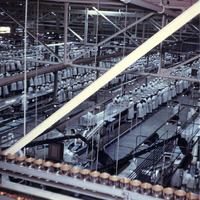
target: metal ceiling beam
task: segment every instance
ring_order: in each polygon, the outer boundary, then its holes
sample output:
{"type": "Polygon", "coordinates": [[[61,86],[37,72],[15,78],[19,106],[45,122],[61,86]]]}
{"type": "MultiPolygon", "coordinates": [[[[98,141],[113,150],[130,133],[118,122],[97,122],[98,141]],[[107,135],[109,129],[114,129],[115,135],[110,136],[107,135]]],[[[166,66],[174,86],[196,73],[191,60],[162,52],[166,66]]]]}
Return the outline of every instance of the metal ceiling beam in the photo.
{"type": "MultiPolygon", "coordinates": [[[[156,5],[152,3],[146,2],[148,1],[140,0],[119,0],[127,4],[128,3],[133,4],[137,6],[141,6],[140,7],[149,9],[154,11],[161,12],[163,11],[163,8],[160,6],[156,5]]],[[[164,14],[175,17],[177,17],[179,14],[175,12],[168,9],[165,9],[163,13],[164,14]]]]}
{"type": "Polygon", "coordinates": [[[73,30],[68,26],[68,30],[74,35],[81,41],[83,41],[83,38],[73,30]]]}
{"type": "Polygon", "coordinates": [[[75,58],[70,61],[73,62],[87,53],[88,53],[93,50],[100,46],[109,41],[113,38],[117,36],[130,28],[141,22],[154,15],[154,14],[155,13],[151,12],[140,19],[132,23],[123,29],[117,32],[104,40],[100,42],[96,45],[90,48],[81,54],[79,55],[75,58]]]}
{"type": "Polygon", "coordinates": [[[199,58],[200,58],[200,54],[199,54],[195,56],[183,62],[182,62],[179,64],[175,66],[171,67],[167,69],[160,69],[160,71],[156,74],[161,75],[163,75],[163,73],[166,77],[166,75],[170,75],[170,74],[172,71],[173,70],[181,66],[183,66],[199,58]]]}
{"type": "Polygon", "coordinates": [[[101,0],[100,2],[98,0],[44,0],[47,2],[51,2],[64,3],[68,3],[76,5],[77,4],[83,4],[81,5],[85,6],[85,4],[96,4],[98,5],[99,3],[102,5],[110,5],[117,6],[121,6],[124,4],[119,1],[113,0],[101,0]]]}
{"type": "MultiPolygon", "coordinates": [[[[54,52],[47,46],[42,42],[41,41],[37,39],[37,37],[33,35],[33,34],[28,31],[26,32],[38,42],[42,45],[49,51],[60,61],[62,61],[60,57],[59,56],[54,53],[56,52],[54,52]]],[[[16,18],[14,18],[2,8],[0,7],[1,10],[7,15],[16,23],[23,29],[25,29],[25,27],[16,20],[14,19],[16,18]]]]}
{"type": "Polygon", "coordinates": [[[95,81],[76,96],[68,102],[62,107],[41,123],[32,130],[25,136],[5,151],[5,152],[13,154],[18,151],[41,134],[50,127],[69,113],[87,99],[96,92],[102,87],[134,63],[143,56],[160,43],[191,20],[199,14],[200,1],[192,6],[171,22],[149,39],[140,46],[126,57],[105,73],[95,81]]]}
{"type": "MultiPolygon", "coordinates": [[[[108,20],[108,16],[107,18],[103,13],[100,12],[102,11],[100,11],[94,7],[92,8],[99,14],[107,21],[111,24],[117,29],[120,31],[122,30],[114,23],[109,19],[108,20]]],[[[139,46],[133,39],[132,37],[125,33],[124,33],[126,37],[127,37],[137,46],[139,46]]]]}
{"type": "MultiPolygon", "coordinates": [[[[65,65],[63,63],[59,63],[59,64],[52,65],[47,67],[39,68],[37,71],[37,75],[48,74],[46,73],[55,72],[61,70],[66,69],[66,68],[71,66],[71,64],[65,65]]],[[[21,81],[24,79],[24,73],[13,76],[5,77],[1,79],[0,80],[0,87],[5,86],[3,85],[8,85],[14,82],[21,81]]],[[[84,64],[91,63],[95,59],[94,57],[90,57],[90,58],[79,59],[75,61],[72,65],[73,67],[73,65],[77,67],[79,63],[80,64],[84,64]]],[[[103,60],[107,58],[116,57],[122,56],[122,52],[118,52],[120,53],[109,54],[107,55],[97,56],[97,59],[98,61],[103,60]]],[[[36,70],[32,70],[32,71],[27,72],[27,79],[31,78],[36,76],[36,70]]],[[[125,53],[126,55],[131,52],[130,51],[126,51],[125,53]]],[[[89,65],[88,68],[89,69],[90,69],[89,65]]]]}
{"type": "MultiPolygon", "coordinates": [[[[124,16],[130,17],[132,18],[138,16],[136,15],[140,15],[137,17],[142,17],[141,15],[143,14],[139,13],[128,12],[118,11],[100,11],[106,16],[111,16],[122,17],[126,17],[124,16]]],[[[70,14],[85,14],[85,10],[70,10],[70,14]]],[[[88,10],[88,14],[91,15],[99,15],[96,11],[92,10],[88,10]]]]}
{"type": "MultiPolygon", "coordinates": [[[[52,72],[58,71],[64,69],[68,67],[74,67],[88,69],[102,71],[107,71],[110,69],[106,68],[102,68],[90,66],[82,65],[78,65],[81,63],[88,63],[94,60],[94,57],[93,57],[89,59],[80,59],[75,62],[76,64],[63,65],[61,62],[61,64],[57,64],[52,62],[36,60],[32,60],[32,59],[26,61],[42,63],[56,64],[48,67],[38,69],[38,70],[37,74],[40,75],[52,72]]],[[[23,74],[18,74],[18,75],[7,77],[2,78],[4,79],[0,79],[0,87],[11,84],[11,83],[23,80],[24,76],[23,74]]],[[[200,56],[199,54],[195,56],[175,66],[169,69],[171,69],[172,70],[179,67],[189,63],[190,62],[199,58],[200,56]]],[[[118,53],[116,54],[112,54],[110,55],[97,57],[97,60],[103,60],[107,58],[114,57],[122,56],[122,53],[118,53]]],[[[27,72],[27,78],[35,77],[36,76],[36,72],[37,71],[33,70],[29,72],[27,72]]],[[[14,60],[19,60],[23,61],[25,59],[21,58],[11,58],[14,60]]],[[[137,72],[134,72],[129,71],[123,73],[133,73],[135,74],[137,72]]],[[[159,76],[157,73],[155,76],[159,76]]],[[[128,54],[128,52],[125,53],[128,54]]],[[[0,58],[2,58],[1,55],[0,58]]],[[[6,57],[7,59],[9,58],[7,57],[6,57]]],[[[168,73],[166,72],[165,72],[166,74],[168,73]]]]}
{"type": "Polygon", "coordinates": [[[159,77],[171,79],[180,80],[184,80],[194,82],[200,83],[200,80],[199,79],[191,78],[176,76],[168,75],[163,73],[163,74],[146,73],[140,72],[138,73],[133,73],[135,74],[143,76],[148,76],[159,77]]]}
{"type": "Polygon", "coordinates": [[[68,33],[68,28],[69,30],[68,24],[69,18],[68,20],[69,8],[69,4],[67,3],[65,3],[64,8],[64,57],[63,62],[66,66],[67,62],[67,49],[68,33]]]}
{"type": "MultiPolygon", "coordinates": [[[[150,19],[150,23],[158,30],[160,30],[162,28],[161,25],[157,23],[154,19],[150,19]]],[[[172,37],[176,40],[174,41],[178,41],[178,39],[173,35],[170,36],[172,37]]]]}
{"type": "MultiPolygon", "coordinates": [[[[44,64],[48,64],[53,65],[58,64],[58,62],[54,62],[48,61],[40,60],[29,58],[27,58],[27,62],[39,63],[44,64]]],[[[24,58],[16,57],[1,56],[0,55],[0,59],[7,60],[15,60],[24,61],[24,58]]]]}

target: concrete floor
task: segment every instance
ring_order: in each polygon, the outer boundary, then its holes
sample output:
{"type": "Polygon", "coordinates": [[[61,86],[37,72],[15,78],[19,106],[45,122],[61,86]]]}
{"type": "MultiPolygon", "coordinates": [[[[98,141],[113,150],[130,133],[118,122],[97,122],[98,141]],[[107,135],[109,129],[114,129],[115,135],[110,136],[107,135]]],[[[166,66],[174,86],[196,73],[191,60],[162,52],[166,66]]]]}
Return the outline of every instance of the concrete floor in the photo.
{"type": "MultiPolygon", "coordinates": [[[[113,160],[119,159],[124,157],[125,156],[147,137],[157,130],[160,126],[164,124],[173,114],[172,113],[172,106],[170,106],[174,103],[172,102],[167,104],[169,105],[163,106],[156,111],[149,117],[136,127],[130,132],[123,136],[119,139],[119,149],[118,146],[118,141],[113,142],[113,143],[106,147],[106,153],[108,153],[113,160]],[[140,136],[144,136],[145,137],[140,137],[140,136]]],[[[184,123],[187,119],[187,114],[190,107],[196,104],[195,100],[191,98],[191,95],[188,96],[184,95],[185,96],[180,96],[175,99],[179,101],[181,105],[182,110],[179,115],[180,119],[178,120],[182,123],[184,123]]],[[[162,136],[162,139],[166,139],[170,137],[175,133],[177,124],[172,125],[171,123],[166,125],[165,125],[156,132],[160,135],[158,136],[162,136]]],[[[124,170],[119,176],[125,177],[129,174],[131,169],[127,168],[129,169],[124,170]]],[[[147,156],[149,154],[146,154],[142,156],[144,159],[139,158],[138,160],[137,158],[137,165],[139,165],[147,156]]],[[[145,147],[144,146],[140,148],[141,150],[145,147]]],[[[148,147],[146,146],[145,146],[146,149],[148,147]]]]}

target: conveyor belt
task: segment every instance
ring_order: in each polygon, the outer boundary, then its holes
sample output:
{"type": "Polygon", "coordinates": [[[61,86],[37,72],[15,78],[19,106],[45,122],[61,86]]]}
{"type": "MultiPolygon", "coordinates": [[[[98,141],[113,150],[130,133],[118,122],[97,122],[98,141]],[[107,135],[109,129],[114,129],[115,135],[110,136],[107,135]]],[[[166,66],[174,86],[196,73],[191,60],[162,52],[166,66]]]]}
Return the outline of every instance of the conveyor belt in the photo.
{"type": "MultiPolygon", "coordinates": [[[[42,184],[46,186],[46,188],[51,187],[57,189],[61,189],[65,191],[69,191],[74,193],[78,193],[84,195],[100,199],[112,200],[121,199],[128,199],[128,197],[131,199],[150,200],[154,200],[155,198],[149,195],[144,195],[140,193],[133,192],[129,190],[123,189],[89,181],[76,178],[65,175],[59,175],[53,172],[47,172],[43,170],[32,169],[28,167],[24,166],[18,166],[15,164],[8,163],[0,161],[0,174],[2,174],[29,181],[33,183],[42,184]]],[[[5,180],[3,175],[0,183],[0,187],[5,188],[11,188],[17,191],[21,191],[21,187],[23,189],[23,193],[27,193],[27,191],[29,195],[39,196],[35,191],[34,184],[30,187],[30,186],[23,185],[5,180]]],[[[37,192],[42,192],[45,197],[46,190],[41,190],[41,189],[37,192]]],[[[159,197],[158,200],[162,200],[159,197]]]]}

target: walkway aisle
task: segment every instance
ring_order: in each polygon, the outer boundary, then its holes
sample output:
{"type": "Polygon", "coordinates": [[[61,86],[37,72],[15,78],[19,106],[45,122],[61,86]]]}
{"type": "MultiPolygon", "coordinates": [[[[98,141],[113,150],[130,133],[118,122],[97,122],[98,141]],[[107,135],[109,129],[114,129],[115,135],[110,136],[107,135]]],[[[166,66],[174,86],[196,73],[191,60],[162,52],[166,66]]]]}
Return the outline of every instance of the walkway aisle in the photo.
{"type": "MultiPolygon", "coordinates": [[[[132,150],[147,137],[157,130],[164,123],[173,115],[173,111],[172,106],[169,107],[165,106],[156,112],[142,123],[135,128],[130,132],[120,138],[119,145],[119,159],[122,158],[132,150]],[[146,137],[140,137],[140,135],[144,136],[146,137]],[[137,144],[136,142],[137,139],[137,144]]],[[[170,122],[170,124],[165,125],[156,132],[161,136],[164,134],[163,139],[165,139],[170,137],[175,133],[176,129],[176,122],[173,126],[170,122]]],[[[107,146],[106,151],[111,157],[114,161],[117,157],[117,141],[116,141],[111,144],[112,145],[107,146]]],[[[184,108],[180,113],[179,117],[180,117],[179,121],[183,123],[184,122],[185,122],[187,117],[187,113],[190,107],[191,106],[184,105],[180,107],[184,108]]],[[[193,100],[192,100],[190,95],[188,96],[181,96],[176,99],[176,100],[180,101],[181,104],[186,104],[193,105],[193,100]]],[[[123,178],[125,175],[126,177],[126,173],[130,175],[130,170],[128,169],[122,173],[123,178]]],[[[137,165],[138,165],[144,160],[139,158],[138,160],[137,158],[137,165]]],[[[145,145],[140,147],[141,150],[148,147],[149,146],[145,145]]],[[[149,155],[147,154],[146,154],[141,157],[145,158],[149,155]]]]}

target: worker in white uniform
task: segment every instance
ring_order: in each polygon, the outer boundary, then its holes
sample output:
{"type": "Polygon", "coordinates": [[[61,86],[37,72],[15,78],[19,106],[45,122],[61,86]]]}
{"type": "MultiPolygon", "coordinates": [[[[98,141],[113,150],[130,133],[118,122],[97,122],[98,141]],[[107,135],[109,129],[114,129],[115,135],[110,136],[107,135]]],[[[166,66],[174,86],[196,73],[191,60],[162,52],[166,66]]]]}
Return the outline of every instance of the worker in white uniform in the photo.
{"type": "Polygon", "coordinates": [[[50,77],[52,84],[54,81],[54,73],[52,71],[50,74],[51,79],[50,77]]]}
{"type": "Polygon", "coordinates": [[[3,87],[3,92],[4,96],[10,95],[9,94],[9,92],[8,87],[9,86],[5,85],[3,87]]]}
{"type": "Polygon", "coordinates": [[[124,101],[128,102],[129,100],[129,96],[128,91],[125,91],[123,97],[123,101],[124,101]]]}
{"type": "Polygon", "coordinates": [[[143,115],[146,116],[147,112],[147,102],[145,97],[142,98],[143,111],[143,115]]]}
{"type": "Polygon", "coordinates": [[[77,68],[73,67],[72,75],[75,76],[77,75],[77,68]]]}
{"type": "Polygon", "coordinates": [[[183,87],[184,89],[188,89],[188,81],[184,80],[183,83],[183,87]]]}
{"type": "Polygon", "coordinates": [[[193,107],[191,107],[188,112],[187,116],[187,120],[192,117],[193,114],[194,116],[195,110],[193,107]]]}
{"type": "Polygon", "coordinates": [[[121,100],[119,93],[113,100],[113,102],[116,104],[114,105],[118,105],[120,102],[120,98],[121,100]]]}
{"type": "Polygon", "coordinates": [[[43,84],[42,80],[42,76],[38,76],[38,80],[37,78],[38,82],[38,85],[41,86],[43,84]]]}
{"type": "Polygon", "coordinates": [[[62,78],[62,71],[58,71],[57,76],[59,77],[57,77],[59,82],[61,82],[62,78]]]}
{"type": "Polygon", "coordinates": [[[140,88],[141,92],[144,92],[146,89],[146,85],[144,83],[143,86],[142,84],[140,88]]]}
{"type": "Polygon", "coordinates": [[[8,62],[6,62],[6,71],[10,71],[11,70],[10,65],[10,63],[8,62]]]}
{"type": "Polygon", "coordinates": [[[20,61],[16,61],[17,67],[20,71],[22,70],[22,66],[20,61]]]}
{"type": "Polygon", "coordinates": [[[181,171],[183,170],[178,168],[174,174],[171,179],[171,184],[173,187],[180,188],[181,184],[182,180],[181,182],[181,177],[183,172],[181,171]]]}
{"type": "Polygon", "coordinates": [[[181,89],[180,86],[181,88],[180,83],[178,80],[176,83],[176,93],[179,94],[181,93],[181,89]]]}
{"type": "Polygon", "coordinates": [[[62,79],[67,79],[67,70],[65,69],[63,70],[62,71],[62,79]]]}
{"type": "Polygon", "coordinates": [[[45,92],[46,88],[45,90],[45,84],[42,84],[41,89],[42,92],[45,92]]]}
{"type": "Polygon", "coordinates": [[[162,105],[162,91],[163,90],[159,89],[157,94],[158,96],[158,105],[162,105]]]}
{"type": "Polygon", "coordinates": [[[183,80],[178,81],[180,82],[180,93],[184,92],[183,91],[183,80]]]}
{"type": "Polygon", "coordinates": [[[17,84],[17,90],[23,90],[23,82],[22,81],[18,81],[17,84]]]}
{"type": "Polygon", "coordinates": [[[169,86],[167,86],[167,91],[168,89],[167,94],[167,99],[169,102],[172,98],[172,90],[171,85],[169,86]]]}
{"type": "Polygon", "coordinates": [[[30,86],[34,86],[35,85],[34,82],[33,78],[31,77],[29,81],[30,86]]]}
{"type": "Polygon", "coordinates": [[[44,74],[41,75],[42,80],[42,84],[45,84],[46,82],[46,80],[44,74]]]}
{"type": "Polygon", "coordinates": [[[174,83],[172,83],[172,97],[175,97],[176,95],[176,88],[174,83]]]}
{"type": "Polygon", "coordinates": [[[158,106],[158,96],[156,92],[154,93],[155,99],[155,107],[157,110],[158,106]]]}
{"type": "Polygon", "coordinates": [[[191,193],[195,187],[196,189],[195,178],[195,177],[190,174],[188,170],[185,170],[183,174],[183,178],[182,183],[185,188],[186,189],[188,189],[191,193]]]}
{"type": "Polygon", "coordinates": [[[14,82],[12,83],[11,84],[11,91],[14,95],[17,89],[17,84],[18,83],[14,82]]]}
{"type": "Polygon", "coordinates": [[[132,120],[134,117],[134,103],[132,98],[131,97],[129,102],[128,109],[128,116],[127,117],[129,121],[133,121],[132,120]]]}
{"type": "MultiPolygon", "coordinates": [[[[24,101],[25,99],[24,99],[24,94],[21,96],[21,103],[22,103],[22,106],[21,106],[21,111],[24,111],[24,108],[25,108],[25,103],[26,103],[26,110],[28,110],[28,99],[26,98],[26,102],[24,101]]],[[[24,93],[24,92],[23,92],[24,93]]]]}
{"type": "Polygon", "coordinates": [[[10,63],[11,69],[11,71],[15,71],[16,70],[15,63],[13,62],[10,63]]]}
{"type": "Polygon", "coordinates": [[[67,95],[68,99],[72,99],[73,94],[72,93],[72,88],[69,84],[67,88],[66,92],[67,90],[67,95]]]}
{"type": "Polygon", "coordinates": [[[180,104],[175,105],[173,106],[173,110],[172,114],[173,116],[177,114],[178,114],[178,113],[180,109],[180,104]]]}
{"type": "MultiPolygon", "coordinates": [[[[73,136],[74,135],[75,137],[76,133],[76,130],[75,129],[71,129],[71,135],[73,136]]],[[[74,141],[74,145],[78,144],[77,143],[77,138],[75,138],[74,141]]]]}
{"type": "Polygon", "coordinates": [[[80,81],[78,81],[77,86],[77,90],[80,91],[82,87],[82,85],[80,81]]]}
{"type": "Polygon", "coordinates": [[[71,69],[69,67],[67,70],[67,78],[70,78],[71,76],[71,69]]]}
{"type": "Polygon", "coordinates": [[[147,99],[148,107],[148,112],[151,113],[152,113],[152,102],[151,95],[149,95],[147,99]]]}
{"type": "Polygon", "coordinates": [[[92,84],[93,82],[92,78],[91,80],[88,81],[88,85],[92,84]]]}
{"type": "Polygon", "coordinates": [[[66,102],[66,93],[64,89],[65,88],[61,88],[61,92],[63,97],[63,101],[66,102]]]}
{"type": "Polygon", "coordinates": [[[143,118],[144,115],[143,114],[142,103],[139,101],[137,101],[137,107],[136,105],[137,109],[137,117],[139,118],[143,118]]]}
{"type": "Polygon", "coordinates": [[[166,85],[163,90],[163,103],[166,103],[167,101],[168,89],[166,85]]]}
{"type": "Polygon", "coordinates": [[[34,91],[32,86],[29,86],[28,89],[28,94],[32,94],[34,91]]]}
{"type": "Polygon", "coordinates": [[[152,102],[152,110],[155,110],[156,108],[156,99],[155,95],[153,95],[151,96],[152,102]]]}

